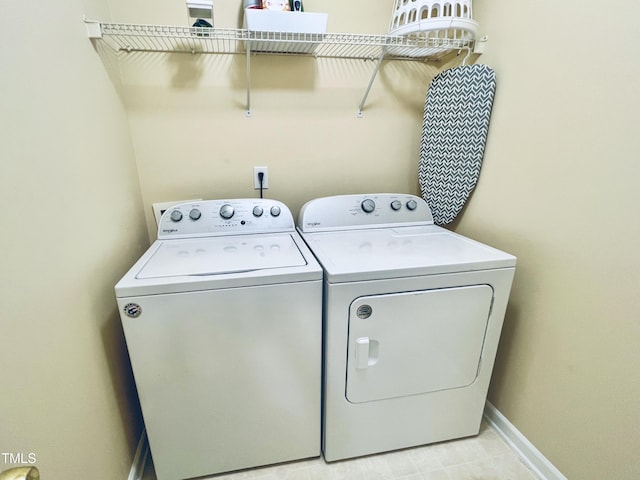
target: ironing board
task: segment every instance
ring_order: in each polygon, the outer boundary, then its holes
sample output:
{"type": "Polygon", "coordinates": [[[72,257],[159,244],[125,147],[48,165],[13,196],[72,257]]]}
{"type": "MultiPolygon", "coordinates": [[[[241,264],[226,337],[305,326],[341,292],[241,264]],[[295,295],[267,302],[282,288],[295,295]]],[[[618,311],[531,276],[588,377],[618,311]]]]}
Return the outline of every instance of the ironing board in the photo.
{"type": "Polygon", "coordinates": [[[476,184],[480,173],[488,130],[495,89],[495,73],[488,65],[475,64],[456,67],[443,71],[434,77],[428,89],[425,106],[419,165],[419,180],[422,196],[431,208],[436,225],[444,225],[451,223],[459,214],[476,184]]]}

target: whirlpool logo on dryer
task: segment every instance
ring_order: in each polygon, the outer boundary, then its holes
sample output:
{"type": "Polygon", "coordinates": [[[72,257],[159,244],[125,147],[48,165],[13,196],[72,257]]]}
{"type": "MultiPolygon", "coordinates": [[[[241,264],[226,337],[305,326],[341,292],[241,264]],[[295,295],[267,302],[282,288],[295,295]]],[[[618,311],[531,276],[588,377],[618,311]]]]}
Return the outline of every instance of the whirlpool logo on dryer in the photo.
{"type": "Polygon", "coordinates": [[[170,228],[172,229],[163,229],[162,232],[165,233],[173,233],[178,231],[178,229],[174,228],[170,228]]]}

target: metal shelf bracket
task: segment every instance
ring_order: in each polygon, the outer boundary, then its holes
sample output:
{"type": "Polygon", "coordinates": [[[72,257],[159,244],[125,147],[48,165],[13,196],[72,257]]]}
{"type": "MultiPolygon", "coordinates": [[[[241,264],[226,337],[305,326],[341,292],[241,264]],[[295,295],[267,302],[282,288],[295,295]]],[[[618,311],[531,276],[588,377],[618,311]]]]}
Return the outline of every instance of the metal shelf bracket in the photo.
{"type": "Polygon", "coordinates": [[[251,47],[249,42],[246,42],[246,88],[246,112],[245,117],[252,117],[251,104],[251,47]]]}
{"type": "Polygon", "coordinates": [[[88,38],[93,39],[98,39],[103,37],[102,33],[101,22],[89,20],[84,14],[83,18],[87,31],[88,38]]]}
{"type": "Polygon", "coordinates": [[[365,103],[372,87],[374,81],[378,73],[385,56],[384,50],[380,55],[378,59],[375,67],[368,84],[363,97],[359,105],[357,114],[356,114],[358,118],[362,118],[364,115],[363,111],[365,103]]]}

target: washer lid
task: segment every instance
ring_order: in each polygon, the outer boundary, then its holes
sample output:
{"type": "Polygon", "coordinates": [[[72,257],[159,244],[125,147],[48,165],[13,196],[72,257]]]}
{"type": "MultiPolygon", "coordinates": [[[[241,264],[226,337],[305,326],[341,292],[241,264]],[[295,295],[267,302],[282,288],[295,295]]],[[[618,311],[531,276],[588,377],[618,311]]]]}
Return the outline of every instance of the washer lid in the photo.
{"type": "Polygon", "coordinates": [[[323,267],[330,282],[367,280],[470,271],[497,268],[514,267],[517,259],[513,256],[435,225],[422,226],[325,232],[303,234],[303,237],[323,267]]]}
{"type": "Polygon", "coordinates": [[[167,277],[217,275],[307,265],[306,260],[289,234],[280,234],[276,235],[243,235],[162,241],[157,249],[136,275],[136,279],[147,279],[167,277]]]}

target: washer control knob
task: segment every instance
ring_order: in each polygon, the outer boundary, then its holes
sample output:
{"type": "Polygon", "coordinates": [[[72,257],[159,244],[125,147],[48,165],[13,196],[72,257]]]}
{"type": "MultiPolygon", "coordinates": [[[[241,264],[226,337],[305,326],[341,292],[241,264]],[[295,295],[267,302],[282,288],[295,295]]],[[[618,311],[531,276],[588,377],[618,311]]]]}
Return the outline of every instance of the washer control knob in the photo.
{"type": "Polygon", "coordinates": [[[417,207],[417,202],[414,200],[410,200],[406,203],[406,207],[410,210],[415,210],[417,207]]]}
{"type": "Polygon", "coordinates": [[[376,206],[374,201],[371,199],[366,199],[361,202],[361,208],[364,212],[369,213],[373,212],[374,211],[376,206]]]}
{"type": "Polygon", "coordinates": [[[225,219],[229,219],[232,218],[235,212],[233,206],[229,204],[224,204],[220,209],[219,213],[221,217],[225,219]]]}
{"type": "Polygon", "coordinates": [[[392,209],[392,210],[396,211],[400,210],[401,206],[402,206],[400,201],[398,200],[393,200],[390,205],[392,209]]]}
{"type": "Polygon", "coordinates": [[[170,215],[170,219],[174,222],[178,222],[182,220],[183,216],[183,214],[178,210],[173,210],[170,215]]]}
{"type": "Polygon", "coordinates": [[[263,208],[259,206],[255,206],[253,209],[253,215],[256,217],[261,217],[263,214],[263,208]]]}
{"type": "Polygon", "coordinates": [[[201,212],[199,209],[195,208],[194,208],[189,212],[189,216],[191,220],[196,221],[200,219],[201,217],[201,212]]]}
{"type": "Polygon", "coordinates": [[[280,215],[281,211],[280,207],[278,206],[272,206],[270,210],[270,212],[272,216],[277,217],[280,215]]]}

